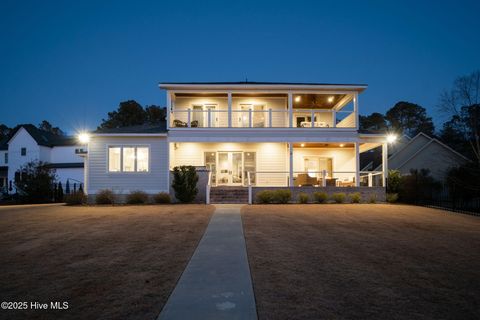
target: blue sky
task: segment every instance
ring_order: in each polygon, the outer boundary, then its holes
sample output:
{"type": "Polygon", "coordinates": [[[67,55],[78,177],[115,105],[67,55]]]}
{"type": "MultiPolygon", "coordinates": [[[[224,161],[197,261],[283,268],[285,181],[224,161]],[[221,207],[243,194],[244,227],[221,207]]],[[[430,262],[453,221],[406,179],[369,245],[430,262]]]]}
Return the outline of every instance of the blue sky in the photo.
{"type": "Polygon", "coordinates": [[[399,100],[411,101],[426,107],[438,124],[443,119],[435,109],[441,89],[449,88],[456,77],[480,69],[479,13],[480,1],[288,1],[164,1],[2,1],[0,8],[0,122],[12,126],[18,123],[39,123],[44,118],[70,132],[83,127],[94,129],[109,111],[116,109],[120,100],[135,99],[143,105],[150,104],[165,105],[165,96],[158,88],[158,82],[177,81],[243,81],[247,76],[250,81],[365,83],[370,87],[360,97],[360,113],[384,112],[399,100]]]}

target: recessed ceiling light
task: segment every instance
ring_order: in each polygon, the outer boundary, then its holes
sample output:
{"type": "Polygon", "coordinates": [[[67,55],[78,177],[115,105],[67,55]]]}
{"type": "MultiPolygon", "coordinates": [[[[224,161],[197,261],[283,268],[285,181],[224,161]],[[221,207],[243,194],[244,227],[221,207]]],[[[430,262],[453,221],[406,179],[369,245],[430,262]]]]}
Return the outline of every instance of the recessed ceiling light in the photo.
{"type": "Polygon", "coordinates": [[[301,96],[296,96],[295,98],[295,102],[300,102],[301,100],[301,96]]]}
{"type": "Polygon", "coordinates": [[[344,147],[344,144],[340,144],[340,147],[344,147]]]}
{"type": "Polygon", "coordinates": [[[305,147],[305,144],[303,143],[301,143],[301,147],[305,147]]]}
{"type": "Polygon", "coordinates": [[[329,104],[330,103],[334,101],[334,96],[330,96],[328,99],[329,104]]]}

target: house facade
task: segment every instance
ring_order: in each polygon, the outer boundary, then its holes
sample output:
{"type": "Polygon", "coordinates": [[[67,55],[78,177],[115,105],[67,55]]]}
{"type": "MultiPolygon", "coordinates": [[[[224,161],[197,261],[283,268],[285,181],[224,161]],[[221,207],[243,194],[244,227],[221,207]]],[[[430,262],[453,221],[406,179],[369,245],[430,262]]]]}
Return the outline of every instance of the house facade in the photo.
{"type": "Polygon", "coordinates": [[[64,185],[69,179],[71,184],[83,184],[84,176],[84,165],[82,155],[86,149],[85,146],[80,145],[75,137],[61,136],[55,135],[49,132],[41,130],[30,124],[18,125],[0,145],[0,188],[6,189],[10,192],[16,192],[14,183],[16,174],[21,167],[31,161],[40,161],[44,162],[55,171],[58,180],[64,185]],[[8,190],[10,187],[10,181],[12,185],[12,190],[8,190]]]}
{"type": "Polygon", "coordinates": [[[366,89],[366,85],[279,83],[162,83],[159,88],[166,93],[167,115],[166,124],[156,127],[139,127],[104,130],[93,133],[89,142],[85,168],[86,191],[90,196],[102,189],[111,189],[120,194],[127,194],[134,190],[143,190],[149,193],[170,192],[170,172],[175,166],[193,165],[206,175],[201,191],[208,203],[210,192],[216,188],[248,188],[250,201],[256,190],[263,188],[287,188],[310,190],[346,188],[350,190],[384,190],[387,167],[387,143],[385,135],[360,133],[358,126],[359,95],[366,89]],[[365,172],[360,171],[359,157],[361,153],[381,146],[384,154],[382,170],[365,172]]]}

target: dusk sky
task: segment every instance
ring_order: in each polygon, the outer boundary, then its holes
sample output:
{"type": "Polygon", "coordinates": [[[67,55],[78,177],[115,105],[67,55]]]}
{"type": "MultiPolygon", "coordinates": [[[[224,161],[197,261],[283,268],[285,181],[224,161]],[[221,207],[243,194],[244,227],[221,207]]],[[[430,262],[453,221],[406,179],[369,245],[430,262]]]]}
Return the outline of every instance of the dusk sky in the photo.
{"type": "Polygon", "coordinates": [[[455,78],[480,69],[480,1],[287,1],[167,1],[10,1],[0,0],[0,122],[12,126],[21,123],[37,123],[45,119],[71,133],[83,127],[93,129],[123,100],[133,99],[144,105],[165,105],[165,97],[158,87],[158,82],[219,81],[253,81],[358,83],[368,84],[369,88],[360,97],[360,113],[383,112],[401,100],[417,103],[427,108],[438,124],[443,120],[436,110],[439,94],[443,89],[450,88],[455,78]]]}

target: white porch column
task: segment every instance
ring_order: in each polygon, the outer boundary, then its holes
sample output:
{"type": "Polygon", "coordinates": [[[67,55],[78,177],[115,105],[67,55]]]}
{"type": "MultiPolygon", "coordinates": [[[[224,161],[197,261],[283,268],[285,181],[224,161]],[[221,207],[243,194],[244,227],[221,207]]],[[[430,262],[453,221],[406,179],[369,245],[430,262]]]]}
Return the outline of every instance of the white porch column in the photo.
{"type": "Polygon", "coordinates": [[[388,174],[388,146],[386,142],[384,142],[382,146],[382,169],[383,173],[382,178],[382,186],[385,187],[386,187],[386,181],[388,174]]]}
{"type": "Polygon", "coordinates": [[[288,143],[289,151],[289,186],[292,187],[293,187],[293,143],[288,143]]]}
{"type": "Polygon", "coordinates": [[[354,93],[353,101],[354,105],[354,111],[355,121],[356,129],[359,130],[359,124],[358,107],[358,92],[354,93]]]}
{"type": "Polygon", "coordinates": [[[293,95],[290,91],[288,94],[288,116],[289,126],[290,128],[293,127],[293,95]]]}
{"type": "Polygon", "coordinates": [[[354,143],[355,151],[355,186],[358,187],[360,186],[360,168],[359,143],[357,142],[354,143]]]}
{"type": "Polygon", "coordinates": [[[166,96],[167,100],[166,115],[166,128],[169,129],[170,127],[170,114],[172,110],[171,109],[172,104],[171,93],[168,91],[167,90],[166,96]]]}
{"type": "Polygon", "coordinates": [[[228,92],[228,127],[231,128],[232,126],[232,93],[230,92],[228,92]]]}

